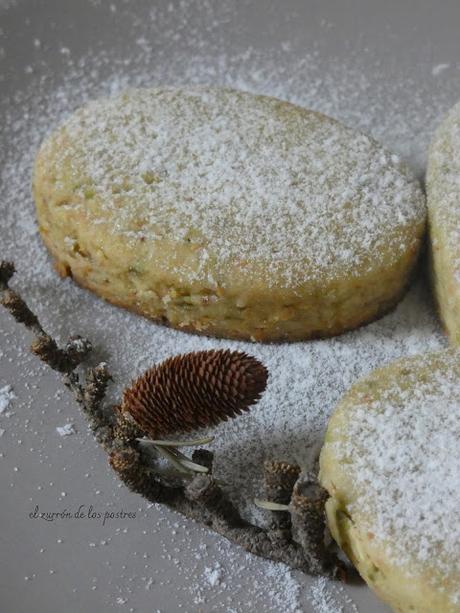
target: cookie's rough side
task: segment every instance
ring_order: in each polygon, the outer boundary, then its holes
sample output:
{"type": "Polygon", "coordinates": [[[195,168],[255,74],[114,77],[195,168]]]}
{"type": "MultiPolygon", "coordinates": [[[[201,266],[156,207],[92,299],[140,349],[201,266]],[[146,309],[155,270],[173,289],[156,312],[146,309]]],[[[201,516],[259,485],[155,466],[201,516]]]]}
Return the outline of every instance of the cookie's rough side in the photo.
{"type": "Polygon", "coordinates": [[[325,116],[273,98],[227,89],[195,87],[130,90],[114,98],[94,101],[75,113],[43,143],[36,160],[33,188],[41,234],[62,273],[71,275],[77,282],[110,301],[180,329],[224,337],[262,341],[297,340],[335,335],[377,318],[396,304],[406,287],[418,253],[425,224],[425,201],[419,185],[400,162],[373,140],[325,116]]]}
{"type": "Polygon", "coordinates": [[[440,316],[452,343],[460,346],[460,102],[447,115],[437,130],[430,146],[427,176],[427,196],[433,283],[440,316]]]}
{"type": "Polygon", "coordinates": [[[320,480],[330,495],[326,505],[329,526],[335,539],[353,562],[370,587],[396,611],[407,613],[460,613],[460,349],[450,349],[441,352],[403,359],[376,371],[353,386],[337,407],[329,423],[320,459],[320,480]]]}

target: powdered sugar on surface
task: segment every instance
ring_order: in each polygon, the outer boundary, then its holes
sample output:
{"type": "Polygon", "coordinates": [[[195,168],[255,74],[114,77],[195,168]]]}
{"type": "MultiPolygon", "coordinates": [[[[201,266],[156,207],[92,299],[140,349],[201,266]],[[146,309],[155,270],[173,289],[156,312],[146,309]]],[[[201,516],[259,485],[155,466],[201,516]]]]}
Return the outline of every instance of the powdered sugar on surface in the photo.
{"type": "MultiPolygon", "coordinates": [[[[159,240],[190,245],[193,256],[176,265],[179,284],[197,281],[226,286],[226,273],[239,264],[239,277],[254,283],[262,279],[268,286],[297,288],[307,282],[363,275],[398,261],[416,242],[416,230],[425,217],[424,197],[416,180],[412,180],[396,155],[388,153],[368,137],[326,117],[279,104],[277,99],[258,97],[227,89],[189,87],[180,89],[133,90],[111,99],[96,100],[74,114],[43,148],[42,177],[53,177],[53,192],[66,199],[65,209],[85,207],[85,218],[91,227],[97,223],[106,239],[121,241],[129,264],[162,268],[157,245],[159,240]]],[[[70,215],[68,231],[79,235],[70,215]]]]}
{"type": "Polygon", "coordinates": [[[317,613],[343,613],[343,608],[340,604],[334,597],[329,588],[327,582],[323,579],[318,579],[311,588],[309,595],[317,613]]]}
{"type": "Polygon", "coordinates": [[[69,423],[62,426],[60,426],[56,427],[56,430],[59,435],[63,437],[68,436],[75,434],[75,428],[73,424],[69,423]]]}
{"type": "Polygon", "coordinates": [[[451,577],[449,590],[452,598],[460,599],[460,591],[455,593],[455,577],[460,577],[460,560],[458,554],[460,539],[460,457],[459,449],[460,431],[460,351],[451,350],[436,357],[423,356],[416,361],[406,361],[397,374],[380,386],[377,381],[357,394],[344,416],[346,420],[337,431],[346,438],[329,444],[335,460],[353,483],[356,492],[348,509],[355,522],[359,523],[361,530],[371,532],[382,547],[390,563],[400,566],[410,573],[426,573],[438,587],[443,584],[441,577],[451,577]]]}
{"type": "Polygon", "coordinates": [[[0,414],[6,413],[10,407],[12,401],[15,397],[13,390],[11,385],[7,385],[0,388],[0,414]]]}
{"type": "Polygon", "coordinates": [[[450,64],[448,63],[443,63],[433,66],[432,71],[432,75],[436,77],[437,76],[446,70],[450,67],[450,64]]]}
{"type": "MultiPolygon", "coordinates": [[[[359,43],[346,55],[331,57],[315,41],[304,48],[288,36],[280,45],[257,46],[234,27],[233,15],[238,9],[236,0],[220,3],[203,0],[198,11],[187,2],[144,5],[137,11],[123,2],[94,4],[112,28],[118,27],[117,47],[92,45],[78,52],[62,32],[30,29],[30,49],[23,40],[25,59],[16,72],[0,73],[2,91],[0,133],[0,173],[1,255],[14,259],[19,270],[13,284],[21,290],[52,335],[63,341],[76,332],[90,338],[95,347],[95,359],[106,359],[114,376],[110,399],[116,399],[129,380],[154,363],[174,353],[217,347],[240,348],[262,359],[272,373],[264,399],[246,415],[219,427],[212,447],[216,454],[216,470],[232,497],[253,520],[264,522],[266,517],[251,504],[254,497],[261,496],[262,460],[276,458],[295,461],[310,469],[315,463],[329,415],[346,389],[362,375],[401,356],[425,352],[445,345],[424,280],[418,280],[396,310],[380,321],[343,336],[325,341],[267,346],[196,337],[161,327],[107,304],[56,275],[38,235],[29,185],[34,156],[43,138],[81,104],[101,96],[115,95],[128,87],[202,84],[226,86],[279,97],[333,116],[353,128],[364,130],[409,162],[419,176],[423,173],[428,142],[441,115],[460,97],[460,81],[444,77],[458,70],[455,65],[433,78],[431,56],[425,66],[426,78],[413,76],[413,66],[392,66],[391,77],[379,58],[359,43]],[[236,32],[233,46],[225,42],[229,30],[236,32]]],[[[300,585],[301,593],[293,599],[292,609],[324,611],[320,600],[305,596],[305,580],[283,567],[247,558],[240,573],[241,552],[226,543],[204,564],[213,570],[216,563],[229,566],[214,589],[202,577],[204,570],[197,570],[200,584],[188,585],[190,566],[181,567],[181,558],[190,552],[205,556],[199,545],[190,545],[190,524],[181,520],[175,535],[167,511],[162,511],[169,535],[160,548],[161,559],[169,562],[178,580],[161,579],[152,562],[142,575],[119,569],[116,576],[105,558],[96,558],[110,573],[112,582],[107,587],[113,597],[127,599],[127,609],[135,605],[137,589],[154,596],[161,587],[190,604],[193,598],[206,598],[205,611],[218,610],[216,599],[234,597],[221,610],[246,612],[252,597],[254,610],[264,610],[270,592],[270,611],[278,611],[300,585]],[[275,569],[268,579],[263,574],[268,567],[275,569]],[[246,593],[236,598],[237,585],[246,593]]],[[[15,461],[23,471],[38,457],[46,474],[56,463],[72,473],[75,456],[88,458],[89,466],[83,478],[99,503],[121,496],[115,482],[108,485],[105,459],[86,435],[83,418],[78,424],[78,435],[59,439],[54,428],[77,418],[73,404],[51,394],[46,407],[35,407],[36,388],[27,390],[28,399],[12,419],[32,419],[33,427],[19,422],[2,437],[2,446],[11,432],[15,461]],[[28,439],[30,447],[16,443],[20,438],[28,439]]],[[[138,528],[131,523],[128,531],[108,536],[107,546],[90,547],[91,556],[122,546],[128,565],[138,565],[139,556],[129,548],[136,541],[138,528]]],[[[17,374],[41,386],[45,370],[23,349],[17,374]]],[[[31,494],[33,500],[41,490],[48,499],[72,488],[65,482],[55,487],[45,475],[31,494]]],[[[78,578],[71,572],[79,598],[87,598],[93,588],[84,568],[78,578]]],[[[8,324],[3,351],[9,355],[18,345],[17,329],[8,324]]],[[[140,534],[146,555],[152,551],[150,539],[157,537],[149,523],[148,538],[140,534]]],[[[338,612],[345,604],[341,594],[333,593],[338,612]]],[[[7,61],[9,52],[5,40],[0,40],[7,61]]],[[[38,570],[32,566],[25,574],[30,577],[38,570]]],[[[72,545],[80,549],[80,535],[72,545]]],[[[10,487],[12,499],[19,487],[10,487]]],[[[64,550],[71,539],[58,545],[64,550]]],[[[28,338],[20,337],[27,348],[28,338]]],[[[325,22],[323,33],[331,28],[325,22]]]]}
{"type": "Polygon", "coordinates": [[[211,587],[215,587],[215,586],[220,584],[222,579],[222,569],[221,564],[217,563],[214,568],[210,567],[206,567],[204,571],[204,577],[211,587]]]}

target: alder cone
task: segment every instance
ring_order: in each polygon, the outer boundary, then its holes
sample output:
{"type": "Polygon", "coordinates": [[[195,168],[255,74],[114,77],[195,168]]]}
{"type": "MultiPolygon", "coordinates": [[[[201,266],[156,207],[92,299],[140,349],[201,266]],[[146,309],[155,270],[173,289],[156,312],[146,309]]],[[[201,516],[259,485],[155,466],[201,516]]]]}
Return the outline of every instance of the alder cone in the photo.
{"type": "Polygon", "coordinates": [[[268,372],[264,365],[255,358],[242,352],[225,350],[208,350],[174,356],[148,370],[123,392],[122,411],[129,413],[141,430],[153,439],[159,439],[174,433],[189,432],[200,428],[212,426],[242,413],[259,400],[266,387],[268,376],[268,372]]]}

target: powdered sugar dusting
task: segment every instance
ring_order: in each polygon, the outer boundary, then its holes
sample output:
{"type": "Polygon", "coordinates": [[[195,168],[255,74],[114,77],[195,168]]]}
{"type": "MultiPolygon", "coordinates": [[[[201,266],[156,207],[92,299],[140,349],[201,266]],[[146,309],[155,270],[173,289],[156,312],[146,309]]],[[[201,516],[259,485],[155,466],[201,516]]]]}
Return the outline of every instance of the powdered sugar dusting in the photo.
{"type": "Polygon", "coordinates": [[[433,66],[432,71],[432,75],[436,77],[446,70],[450,67],[450,63],[443,63],[433,66]]]}
{"type": "Polygon", "coordinates": [[[75,428],[73,424],[72,423],[68,423],[63,426],[60,426],[56,427],[56,430],[59,435],[63,437],[69,436],[75,434],[75,428]]]}
{"type": "Polygon", "coordinates": [[[15,397],[13,390],[11,385],[7,385],[0,388],[0,414],[6,413],[10,407],[12,401],[15,397]]]}
{"type": "Polygon", "coordinates": [[[204,579],[208,582],[210,586],[214,587],[220,584],[222,579],[222,566],[218,563],[213,567],[215,568],[210,567],[206,567],[204,571],[204,579]]]}
{"type": "Polygon", "coordinates": [[[366,136],[316,113],[309,113],[267,97],[257,97],[233,90],[204,87],[180,89],[133,90],[112,99],[92,102],[69,119],[42,149],[45,175],[51,172],[54,192],[68,194],[66,208],[85,206],[85,218],[91,224],[104,224],[101,231],[121,240],[134,266],[142,249],[142,265],[162,267],[155,244],[159,239],[189,244],[193,251],[193,263],[186,259],[177,271],[181,284],[197,280],[226,286],[226,272],[239,262],[239,278],[296,288],[306,282],[362,275],[376,268],[393,264],[417,241],[415,229],[423,222],[425,213],[424,198],[418,185],[402,167],[398,156],[388,153],[366,136]]]}
{"type": "Polygon", "coordinates": [[[330,584],[325,578],[317,578],[314,582],[309,591],[308,595],[314,607],[316,613],[344,613],[344,605],[337,600],[334,591],[331,589],[330,584]]]}

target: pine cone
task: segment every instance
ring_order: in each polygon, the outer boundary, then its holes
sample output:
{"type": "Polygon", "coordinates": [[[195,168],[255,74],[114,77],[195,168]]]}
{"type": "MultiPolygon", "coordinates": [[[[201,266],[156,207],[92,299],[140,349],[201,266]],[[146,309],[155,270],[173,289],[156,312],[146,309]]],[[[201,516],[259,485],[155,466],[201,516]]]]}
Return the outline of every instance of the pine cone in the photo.
{"type": "Polygon", "coordinates": [[[248,410],[249,406],[257,402],[265,389],[269,372],[257,359],[241,352],[232,352],[228,350],[209,350],[180,355],[170,358],[148,370],[140,377],[123,393],[122,410],[128,412],[142,430],[152,439],[164,438],[174,433],[190,432],[196,429],[215,425],[248,410]]]}

